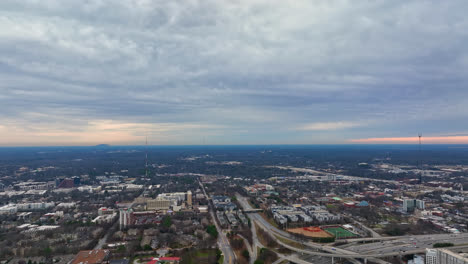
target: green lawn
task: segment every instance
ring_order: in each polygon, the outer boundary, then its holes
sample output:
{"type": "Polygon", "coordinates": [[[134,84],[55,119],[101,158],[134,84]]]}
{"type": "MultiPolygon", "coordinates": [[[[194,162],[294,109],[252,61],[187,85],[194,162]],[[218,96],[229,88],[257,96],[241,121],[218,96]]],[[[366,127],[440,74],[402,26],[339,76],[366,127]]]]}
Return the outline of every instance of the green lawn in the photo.
{"type": "Polygon", "coordinates": [[[327,228],[321,228],[324,230],[334,235],[337,239],[342,238],[346,238],[353,237],[357,236],[357,235],[341,227],[329,227],[327,228]]]}

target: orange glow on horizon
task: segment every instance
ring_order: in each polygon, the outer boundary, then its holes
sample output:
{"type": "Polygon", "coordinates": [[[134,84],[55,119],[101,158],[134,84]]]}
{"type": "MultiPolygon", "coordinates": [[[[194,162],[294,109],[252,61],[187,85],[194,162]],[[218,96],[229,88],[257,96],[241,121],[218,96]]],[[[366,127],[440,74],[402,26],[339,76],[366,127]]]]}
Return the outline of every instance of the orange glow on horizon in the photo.
{"type": "MultiPolygon", "coordinates": [[[[420,142],[417,136],[413,137],[398,137],[376,138],[354,139],[349,140],[349,142],[356,143],[391,143],[416,144],[420,142]]],[[[468,136],[440,136],[426,137],[422,136],[422,142],[426,143],[439,144],[468,144],[468,136]]]]}

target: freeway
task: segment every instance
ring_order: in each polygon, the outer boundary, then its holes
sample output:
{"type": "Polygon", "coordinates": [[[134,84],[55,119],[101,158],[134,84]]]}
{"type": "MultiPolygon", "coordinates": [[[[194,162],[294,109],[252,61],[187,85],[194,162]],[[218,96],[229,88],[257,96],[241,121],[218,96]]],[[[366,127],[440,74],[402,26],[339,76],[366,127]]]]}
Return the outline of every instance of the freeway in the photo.
{"type": "MultiPolygon", "coordinates": [[[[250,214],[251,220],[256,222],[266,230],[291,240],[297,241],[297,238],[289,233],[288,233],[273,226],[257,213],[253,213],[255,214],[250,214]]],[[[309,242],[299,241],[298,242],[317,250],[327,251],[332,253],[336,253],[340,252],[344,254],[351,254],[355,253],[343,249],[331,247],[309,242]]],[[[308,254],[317,255],[323,254],[318,252],[309,250],[303,251],[299,251],[292,247],[283,243],[274,236],[272,237],[280,244],[288,248],[297,252],[308,254]]],[[[236,192],[236,197],[239,202],[244,210],[250,210],[252,209],[250,205],[247,201],[246,198],[237,193],[236,192]]],[[[354,259],[350,258],[349,260],[354,263],[360,263],[354,259]]],[[[326,256],[334,257],[327,253],[322,253],[326,256]]]]}
{"type": "MultiPolygon", "coordinates": [[[[212,205],[210,203],[209,209],[211,217],[213,221],[218,232],[218,238],[217,243],[219,248],[223,253],[224,257],[224,261],[223,264],[230,264],[235,263],[235,255],[225,234],[218,224],[212,208],[212,205]]],[[[206,192],[204,186],[199,180],[199,184],[205,196],[208,200],[210,199],[206,192]]]]}
{"type": "MultiPolygon", "coordinates": [[[[332,247],[311,242],[299,241],[295,237],[288,233],[273,226],[258,214],[250,214],[251,219],[262,225],[267,230],[279,236],[294,240],[307,246],[319,250],[328,252],[326,253],[313,251],[309,249],[299,249],[285,244],[278,240],[276,241],[283,246],[297,252],[313,255],[332,257],[355,258],[372,258],[373,261],[377,261],[383,263],[383,261],[375,258],[384,257],[397,256],[401,255],[423,253],[427,247],[431,247],[433,243],[440,242],[451,242],[455,244],[462,244],[456,248],[465,248],[468,241],[468,233],[458,234],[441,234],[417,236],[412,236],[394,239],[386,242],[365,244],[339,248],[340,247],[332,247]]],[[[237,198],[241,205],[246,209],[252,208],[248,203],[245,198],[237,194],[237,198]]]]}
{"type": "MultiPolygon", "coordinates": [[[[267,167],[271,167],[286,170],[290,170],[296,172],[302,172],[308,174],[318,175],[325,176],[323,175],[332,176],[337,176],[344,180],[355,181],[375,181],[396,184],[400,184],[402,183],[394,180],[390,180],[371,178],[365,178],[356,176],[336,174],[334,173],[325,172],[317,170],[305,168],[301,168],[289,166],[264,166],[267,167]]],[[[424,189],[434,191],[436,190],[451,191],[459,193],[463,195],[468,195],[468,190],[454,190],[450,188],[440,186],[436,187],[425,185],[420,185],[424,187],[424,189]]]]}
{"type": "Polygon", "coordinates": [[[399,236],[378,237],[366,238],[357,238],[342,240],[343,242],[350,243],[356,242],[385,241],[404,239],[408,240],[412,238],[417,239],[421,239],[434,238],[435,242],[446,239],[450,239],[457,236],[464,237],[467,233],[456,234],[446,233],[444,234],[439,234],[421,235],[399,236]]]}
{"type": "Polygon", "coordinates": [[[387,240],[376,243],[358,244],[340,246],[342,248],[363,254],[385,254],[393,252],[402,252],[416,250],[421,250],[427,248],[431,248],[435,243],[442,242],[448,242],[452,243],[456,245],[463,245],[468,243],[468,233],[463,233],[459,234],[441,234],[423,235],[419,235],[399,237],[391,240],[387,240]]]}

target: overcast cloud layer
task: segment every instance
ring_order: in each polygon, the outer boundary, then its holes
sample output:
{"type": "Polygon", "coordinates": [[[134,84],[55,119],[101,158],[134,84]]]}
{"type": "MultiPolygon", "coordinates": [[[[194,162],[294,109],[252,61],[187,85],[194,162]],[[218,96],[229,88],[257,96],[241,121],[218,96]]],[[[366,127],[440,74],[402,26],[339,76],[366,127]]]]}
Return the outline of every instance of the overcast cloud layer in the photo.
{"type": "Polygon", "coordinates": [[[106,143],[115,144],[142,144],[146,133],[153,144],[266,144],[367,142],[361,139],[408,137],[421,133],[435,137],[468,135],[468,4],[465,0],[401,1],[265,0],[203,0],[166,1],[144,0],[123,1],[103,0],[88,1],[80,0],[1,0],[0,8],[0,145],[76,145],[106,143]]]}

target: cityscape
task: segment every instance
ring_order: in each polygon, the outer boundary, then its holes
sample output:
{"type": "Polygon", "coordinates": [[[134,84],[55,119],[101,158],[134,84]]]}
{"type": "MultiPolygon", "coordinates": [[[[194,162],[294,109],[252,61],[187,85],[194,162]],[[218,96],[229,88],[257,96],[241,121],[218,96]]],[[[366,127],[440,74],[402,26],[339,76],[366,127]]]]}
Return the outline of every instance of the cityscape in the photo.
{"type": "Polygon", "coordinates": [[[468,1],[464,0],[124,0],[0,0],[0,264],[468,264],[468,1]]]}
{"type": "MultiPolygon", "coordinates": [[[[468,166],[434,153],[445,153],[450,146],[426,145],[420,151],[418,145],[402,146],[332,146],[206,146],[190,147],[126,146],[17,148],[0,150],[1,171],[0,214],[1,258],[4,263],[106,263],[390,263],[466,263],[468,252],[468,216],[466,175],[468,166]],[[322,157],[335,155],[341,158],[328,161],[322,157]],[[413,158],[406,158],[413,152],[413,158]]],[[[460,160],[468,160],[468,152],[462,148],[456,152],[460,160]]]]}

